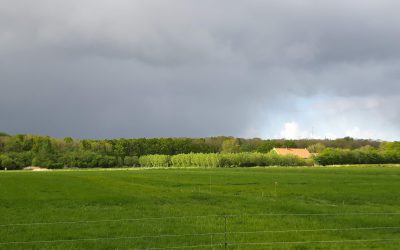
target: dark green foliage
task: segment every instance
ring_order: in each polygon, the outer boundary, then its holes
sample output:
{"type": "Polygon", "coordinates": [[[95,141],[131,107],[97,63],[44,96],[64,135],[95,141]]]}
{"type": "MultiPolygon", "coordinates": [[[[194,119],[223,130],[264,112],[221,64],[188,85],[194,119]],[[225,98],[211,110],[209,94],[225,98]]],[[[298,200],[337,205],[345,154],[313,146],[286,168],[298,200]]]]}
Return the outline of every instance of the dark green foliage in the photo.
{"type": "Polygon", "coordinates": [[[288,140],[284,141],[282,146],[286,148],[296,148],[297,146],[296,142],[293,140],[288,140]]]}
{"type": "Polygon", "coordinates": [[[130,167],[135,167],[139,165],[139,158],[136,156],[126,156],[124,159],[124,164],[122,165],[130,167]]]}
{"type": "Polygon", "coordinates": [[[34,156],[33,152],[29,151],[25,151],[25,152],[16,153],[12,152],[7,154],[14,162],[17,168],[20,169],[21,169],[32,164],[32,159],[33,161],[34,156]]]}
{"type": "Polygon", "coordinates": [[[276,142],[271,140],[266,140],[259,144],[259,146],[257,148],[257,152],[260,152],[265,153],[270,152],[273,148],[278,147],[282,147],[282,144],[280,142],[276,142]]]}
{"type": "Polygon", "coordinates": [[[400,148],[398,148],[399,142],[386,142],[379,150],[370,146],[366,146],[355,150],[334,148],[326,148],[319,154],[315,158],[316,162],[322,165],[328,165],[351,164],[372,164],[395,163],[400,163],[400,148]]]}
{"type": "Polygon", "coordinates": [[[0,167],[5,168],[9,169],[7,170],[12,170],[21,169],[27,166],[30,166],[32,162],[33,158],[33,153],[29,151],[25,152],[19,152],[21,153],[11,152],[6,154],[0,155],[0,167]]]}
{"type": "Polygon", "coordinates": [[[2,169],[6,169],[11,170],[18,169],[16,164],[14,160],[10,157],[6,155],[0,155],[0,165],[2,169]]]}
{"type": "Polygon", "coordinates": [[[240,146],[238,140],[234,138],[232,138],[223,141],[222,146],[221,152],[224,153],[238,153],[240,150],[240,146]]]}
{"type": "Polygon", "coordinates": [[[102,155],[89,151],[78,151],[76,152],[69,152],[64,154],[59,160],[62,167],[67,168],[83,168],[104,167],[113,167],[117,166],[117,162],[116,158],[112,156],[102,155]]]}
{"type": "Polygon", "coordinates": [[[7,152],[19,152],[31,150],[33,145],[34,145],[34,142],[32,137],[23,135],[14,135],[16,136],[11,136],[6,138],[5,142],[4,151],[7,152]]]}

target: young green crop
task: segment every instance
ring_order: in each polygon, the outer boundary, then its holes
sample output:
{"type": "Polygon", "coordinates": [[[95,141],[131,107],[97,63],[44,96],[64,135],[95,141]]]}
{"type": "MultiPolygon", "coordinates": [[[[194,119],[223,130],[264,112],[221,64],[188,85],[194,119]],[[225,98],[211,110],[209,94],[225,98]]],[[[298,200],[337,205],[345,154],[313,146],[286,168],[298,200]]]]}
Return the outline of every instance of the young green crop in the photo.
{"type": "Polygon", "coordinates": [[[40,172],[18,171],[0,171],[0,249],[105,249],[155,249],[159,248],[194,249],[186,246],[198,246],[196,249],[224,249],[225,217],[227,249],[253,250],[260,249],[400,249],[400,200],[398,196],[400,171],[399,167],[348,166],[344,167],[289,168],[285,167],[267,168],[204,168],[182,169],[114,169],[57,170],[40,172]]]}

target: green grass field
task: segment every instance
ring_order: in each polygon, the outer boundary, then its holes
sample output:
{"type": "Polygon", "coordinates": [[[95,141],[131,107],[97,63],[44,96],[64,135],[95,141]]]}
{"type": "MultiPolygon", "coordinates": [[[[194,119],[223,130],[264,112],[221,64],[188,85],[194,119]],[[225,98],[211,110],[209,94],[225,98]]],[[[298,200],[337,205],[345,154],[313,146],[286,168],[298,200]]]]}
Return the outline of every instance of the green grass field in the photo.
{"type": "Polygon", "coordinates": [[[88,170],[35,172],[11,171],[0,171],[0,249],[195,249],[224,249],[225,238],[229,249],[400,249],[400,167],[338,167],[334,168],[269,168],[195,169],[88,170]]]}

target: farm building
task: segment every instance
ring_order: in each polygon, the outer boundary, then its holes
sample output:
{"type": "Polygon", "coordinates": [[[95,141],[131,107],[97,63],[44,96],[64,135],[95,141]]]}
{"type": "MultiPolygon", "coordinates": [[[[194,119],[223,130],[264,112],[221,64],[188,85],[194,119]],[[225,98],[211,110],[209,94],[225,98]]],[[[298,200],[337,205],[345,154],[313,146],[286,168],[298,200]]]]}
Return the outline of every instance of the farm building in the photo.
{"type": "Polygon", "coordinates": [[[310,158],[314,155],[307,150],[308,149],[298,148],[274,148],[273,151],[277,153],[279,155],[284,155],[282,156],[289,155],[294,155],[304,159],[306,159],[310,158]]]}

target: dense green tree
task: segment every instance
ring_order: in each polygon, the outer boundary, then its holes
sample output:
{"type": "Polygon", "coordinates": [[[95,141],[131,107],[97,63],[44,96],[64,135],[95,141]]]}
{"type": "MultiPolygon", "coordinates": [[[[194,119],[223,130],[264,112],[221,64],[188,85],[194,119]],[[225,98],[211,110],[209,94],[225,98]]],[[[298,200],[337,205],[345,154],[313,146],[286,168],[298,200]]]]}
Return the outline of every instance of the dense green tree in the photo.
{"type": "Polygon", "coordinates": [[[394,142],[383,142],[380,147],[382,150],[389,151],[400,151],[400,142],[396,141],[394,142]]]}
{"type": "Polygon", "coordinates": [[[128,167],[137,166],[139,165],[139,158],[136,156],[126,156],[124,159],[124,166],[130,166],[128,167]]]}
{"type": "Polygon", "coordinates": [[[234,138],[230,138],[223,141],[222,146],[221,152],[224,153],[235,153],[239,152],[240,148],[240,146],[238,140],[234,138]]]}
{"type": "Polygon", "coordinates": [[[23,152],[18,152],[20,153],[12,152],[8,153],[8,156],[13,160],[15,164],[18,169],[21,169],[25,167],[31,166],[34,155],[31,151],[27,151],[23,152]]]}
{"type": "Polygon", "coordinates": [[[1,166],[3,169],[12,170],[17,169],[17,166],[14,160],[10,157],[6,155],[0,155],[0,160],[1,166]]]}
{"type": "Polygon", "coordinates": [[[63,139],[66,144],[72,144],[74,141],[72,137],[66,137],[63,139]]]}
{"type": "Polygon", "coordinates": [[[282,145],[283,147],[288,148],[297,148],[297,145],[295,141],[293,140],[285,140],[282,145]]]}
{"type": "Polygon", "coordinates": [[[124,159],[128,154],[129,144],[128,146],[128,141],[124,139],[119,139],[114,143],[113,148],[114,155],[115,155],[118,162],[118,165],[122,166],[124,163],[124,159]]]}
{"type": "Polygon", "coordinates": [[[320,153],[327,147],[324,144],[320,143],[315,143],[317,144],[313,144],[307,147],[308,151],[312,153],[320,153]]]}
{"type": "Polygon", "coordinates": [[[267,141],[263,141],[257,148],[257,152],[265,153],[270,152],[273,148],[277,148],[282,146],[282,143],[270,140],[265,140],[267,141]]]}

